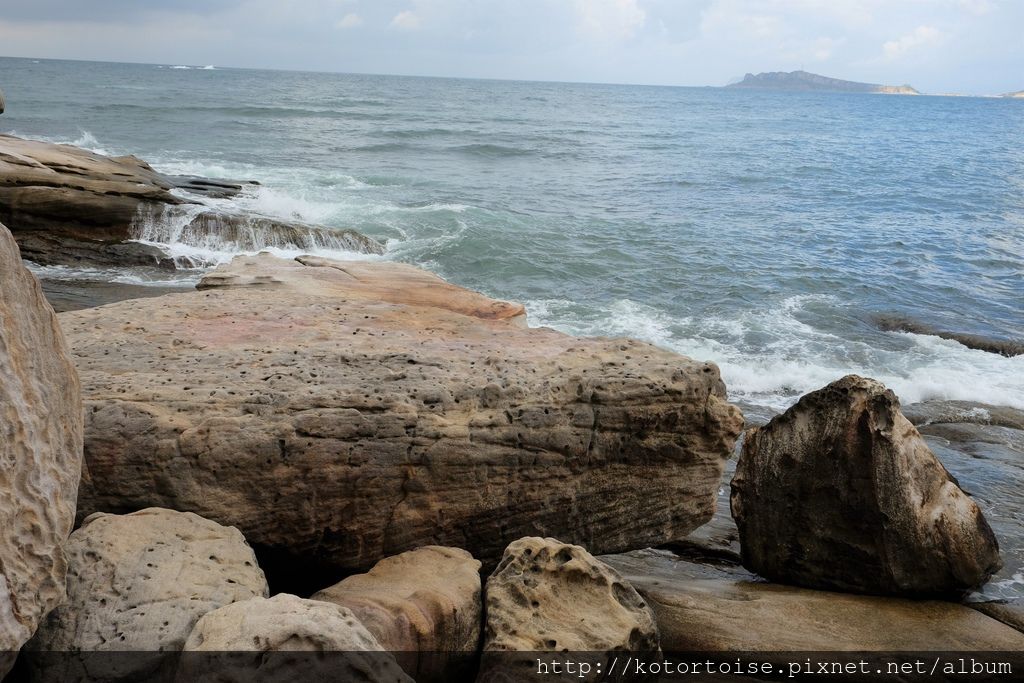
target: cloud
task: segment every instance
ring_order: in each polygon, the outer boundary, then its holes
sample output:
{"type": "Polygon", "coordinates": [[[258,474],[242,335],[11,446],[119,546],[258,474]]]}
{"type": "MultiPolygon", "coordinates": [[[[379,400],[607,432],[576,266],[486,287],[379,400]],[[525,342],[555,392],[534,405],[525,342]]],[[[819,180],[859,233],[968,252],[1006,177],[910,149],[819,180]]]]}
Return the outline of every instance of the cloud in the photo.
{"type": "Polygon", "coordinates": [[[420,20],[416,13],[410,10],[405,10],[395,15],[390,24],[394,28],[402,30],[415,30],[419,28],[421,24],[420,20]]]}
{"type": "Polygon", "coordinates": [[[621,41],[630,39],[643,27],[647,19],[647,12],[638,4],[638,0],[575,0],[574,7],[577,15],[579,29],[588,37],[601,41],[621,41]]]}
{"type": "Polygon", "coordinates": [[[357,13],[349,13],[336,23],[336,27],[340,29],[348,29],[357,27],[363,25],[363,20],[357,13]]]}
{"type": "Polygon", "coordinates": [[[935,45],[943,40],[944,34],[933,26],[920,25],[910,33],[895,40],[891,40],[883,44],[883,54],[885,60],[890,61],[900,59],[908,53],[930,45],[935,45]]]}

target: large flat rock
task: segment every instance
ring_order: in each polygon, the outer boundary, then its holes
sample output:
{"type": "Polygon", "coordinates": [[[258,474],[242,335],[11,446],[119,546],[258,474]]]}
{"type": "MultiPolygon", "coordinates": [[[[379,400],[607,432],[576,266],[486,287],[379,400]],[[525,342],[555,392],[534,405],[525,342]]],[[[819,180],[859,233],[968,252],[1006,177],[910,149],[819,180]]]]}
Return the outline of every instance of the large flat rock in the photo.
{"type": "Polygon", "coordinates": [[[0,526],[4,530],[0,537],[0,678],[6,673],[10,658],[33,633],[42,618],[64,599],[67,564],[61,547],[71,531],[82,460],[82,405],[78,379],[56,318],[35,277],[25,269],[11,233],[0,224],[0,526]]]}
{"type": "Polygon", "coordinates": [[[240,258],[205,279],[201,291],[126,302],[60,315],[85,384],[87,470],[79,504],[81,514],[159,506],[191,511],[240,529],[255,547],[347,570],[365,570],[381,559],[425,544],[465,548],[492,567],[508,543],[527,534],[554,536],[604,553],[679,540],[712,516],[723,464],[743,423],[739,410],[727,403],[718,368],[631,340],[579,339],[548,329],[526,329],[523,308],[458,288],[413,267],[393,263],[290,261],[265,256],[240,258]]]}

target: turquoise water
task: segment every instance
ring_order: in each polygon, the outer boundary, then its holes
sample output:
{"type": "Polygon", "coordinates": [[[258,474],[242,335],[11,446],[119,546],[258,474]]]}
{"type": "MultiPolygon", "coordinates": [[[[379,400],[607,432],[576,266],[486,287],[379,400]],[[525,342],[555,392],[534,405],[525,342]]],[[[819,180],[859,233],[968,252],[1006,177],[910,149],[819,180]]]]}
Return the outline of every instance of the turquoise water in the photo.
{"type": "MultiPolygon", "coordinates": [[[[0,118],[0,132],[79,144],[108,154],[136,154],[168,172],[257,179],[264,185],[242,201],[253,211],[363,231],[388,243],[387,257],[424,266],[459,284],[527,304],[532,322],[582,334],[628,335],[719,364],[734,399],[778,408],[850,371],[887,382],[907,403],[932,397],[976,400],[1024,408],[1024,357],[1004,358],[933,337],[879,331],[871,320],[875,314],[902,314],[939,328],[1020,340],[1024,334],[1024,100],[739,91],[711,89],[456,80],[0,59],[0,86],[7,94],[8,113],[0,118]]],[[[231,256],[214,245],[205,245],[211,262],[231,256]]]]}

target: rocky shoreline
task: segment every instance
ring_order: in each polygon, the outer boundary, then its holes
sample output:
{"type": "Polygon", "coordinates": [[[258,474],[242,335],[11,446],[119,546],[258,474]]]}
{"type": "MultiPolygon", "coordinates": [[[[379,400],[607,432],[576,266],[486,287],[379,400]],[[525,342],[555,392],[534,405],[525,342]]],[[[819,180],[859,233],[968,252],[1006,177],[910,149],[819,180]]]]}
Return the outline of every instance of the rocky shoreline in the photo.
{"type": "Polygon", "coordinates": [[[1016,490],[1024,481],[1024,411],[940,401],[905,406],[875,381],[850,375],[804,397],[784,414],[744,413],[730,403],[717,367],[629,339],[581,338],[526,325],[524,307],[457,287],[423,270],[392,262],[241,256],[212,270],[192,289],[139,298],[129,289],[95,287],[86,298],[48,286],[57,316],[19,257],[106,263],[126,253],[139,217],[189,204],[195,231],[235,230],[200,198],[242,191],[242,186],[161,176],[141,162],[2,138],[0,151],[0,241],[0,434],[0,522],[13,531],[0,546],[0,651],[0,672],[30,680],[249,680],[255,676],[372,681],[523,680],[535,678],[538,653],[585,652],[606,663],[616,654],[771,652],[771,662],[801,651],[1024,652],[1024,609],[1012,588],[1024,568],[1016,490]],[[296,651],[334,653],[332,657],[297,657],[296,651]]]}

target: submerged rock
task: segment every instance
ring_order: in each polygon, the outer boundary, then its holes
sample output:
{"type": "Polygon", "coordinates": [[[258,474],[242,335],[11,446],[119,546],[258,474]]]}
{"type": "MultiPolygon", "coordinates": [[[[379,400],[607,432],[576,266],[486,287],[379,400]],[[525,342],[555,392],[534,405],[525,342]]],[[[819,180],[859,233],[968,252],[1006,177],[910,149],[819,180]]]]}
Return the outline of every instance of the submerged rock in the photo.
{"type": "Polygon", "coordinates": [[[293,221],[282,220],[207,204],[206,199],[231,199],[256,183],[208,180],[189,176],[165,176],[134,156],[108,157],[79,148],[0,135],[0,220],[9,226],[22,248],[24,258],[43,265],[150,266],[174,267],[174,262],[158,247],[131,241],[142,238],[154,242],[178,242],[197,245],[221,244],[237,250],[254,250],[273,246],[298,249],[335,248],[379,254],[384,248],[374,240],[352,231],[334,231],[293,221]]]}
{"type": "Polygon", "coordinates": [[[994,651],[1018,651],[1024,648],[1024,635],[967,607],[949,602],[855,595],[806,589],[766,582],[735,564],[723,561],[690,561],[666,551],[644,550],[618,555],[598,556],[627,579],[654,610],[664,652],[805,652],[994,651]]]}
{"type": "Polygon", "coordinates": [[[463,549],[426,546],[379,561],[368,573],[351,576],[331,587],[313,595],[312,599],[330,602],[350,609],[385,649],[395,654],[403,669],[417,682],[455,680],[463,677],[468,664],[474,659],[480,644],[482,611],[481,583],[479,571],[482,564],[463,549]]]}
{"type": "Polygon", "coordinates": [[[901,414],[897,397],[875,380],[849,376],[802,398],[797,404],[765,426],[748,431],[732,484],[732,511],[739,529],[743,565],[772,581],[809,587],[868,593],[918,596],[960,594],[983,584],[1001,565],[996,539],[978,506],[964,493],[933,454],[912,424],[901,414]]]}
{"type": "Polygon", "coordinates": [[[717,368],[636,341],[574,338],[553,330],[524,328],[524,308],[464,290],[412,266],[390,263],[285,260],[263,255],[239,258],[203,279],[204,290],[60,314],[83,377],[86,406],[86,467],[80,505],[82,515],[95,510],[125,511],[154,505],[192,511],[242,530],[256,550],[362,572],[383,558],[430,543],[463,548],[492,568],[509,542],[530,533],[557,534],[607,553],[678,540],[711,517],[723,464],[743,423],[739,411],[728,403],[717,368]]]}
{"type": "Polygon", "coordinates": [[[82,405],[79,381],[54,312],[44,298],[38,280],[23,267],[12,233],[0,224],[0,526],[4,530],[0,537],[0,679],[8,671],[10,656],[35,632],[38,622],[64,599],[66,562],[61,548],[72,528],[82,460],[82,405]]]}
{"type": "Polygon", "coordinates": [[[394,660],[348,608],[326,602],[302,599],[294,595],[280,594],[268,599],[256,598],[231,604],[207,613],[198,622],[187,639],[178,672],[178,681],[187,682],[247,683],[251,681],[364,681],[378,683],[412,683],[394,660]],[[319,654],[303,657],[302,652],[319,654]]]}
{"type": "Polygon", "coordinates": [[[127,678],[135,681],[166,674],[176,661],[161,654],[180,650],[200,616],[221,606],[268,594],[267,583],[251,549],[239,532],[193,514],[153,508],[122,516],[98,513],[87,518],[68,540],[68,598],[40,627],[26,649],[38,653],[29,659],[34,670],[45,680],[127,678]],[[148,655],[96,657],[87,654],[97,652],[118,653],[126,651],[146,651],[148,655]],[[86,652],[80,659],[59,653],[86,652]]]}

